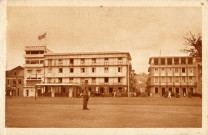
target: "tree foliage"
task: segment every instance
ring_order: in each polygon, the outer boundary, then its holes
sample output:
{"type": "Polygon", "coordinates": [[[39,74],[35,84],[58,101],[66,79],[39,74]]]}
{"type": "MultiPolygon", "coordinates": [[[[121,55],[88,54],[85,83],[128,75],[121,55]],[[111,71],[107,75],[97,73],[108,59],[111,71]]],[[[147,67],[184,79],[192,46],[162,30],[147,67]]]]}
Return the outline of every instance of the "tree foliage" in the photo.
{"type": "Polygon", "coordinates": [[[187,53],[191,56],[196,57],[199,59],[203,58],[202,57],[202,35],[200,33],[197,35],[195,35],[190,32],[190,34],[188,36],[184,37],[185,41],[185,45],[186,45],[185,49],[180,50],[185,53],[187,53]]]}

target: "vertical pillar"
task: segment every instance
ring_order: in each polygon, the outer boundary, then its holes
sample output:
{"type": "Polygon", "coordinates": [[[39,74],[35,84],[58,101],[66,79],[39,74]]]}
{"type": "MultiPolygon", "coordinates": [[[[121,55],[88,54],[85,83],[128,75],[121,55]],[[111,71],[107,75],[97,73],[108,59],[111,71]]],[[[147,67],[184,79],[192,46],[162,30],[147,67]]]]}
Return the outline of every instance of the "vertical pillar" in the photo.
{"type": "Polygon", "coordinates": [[[51,97],[55,97],[55,87],[51,87],[51,97]]]}
{"type": "Polygon", "coordinates": [[[69,97],[72,97],[73,87],[69,87],[69,97]]]}

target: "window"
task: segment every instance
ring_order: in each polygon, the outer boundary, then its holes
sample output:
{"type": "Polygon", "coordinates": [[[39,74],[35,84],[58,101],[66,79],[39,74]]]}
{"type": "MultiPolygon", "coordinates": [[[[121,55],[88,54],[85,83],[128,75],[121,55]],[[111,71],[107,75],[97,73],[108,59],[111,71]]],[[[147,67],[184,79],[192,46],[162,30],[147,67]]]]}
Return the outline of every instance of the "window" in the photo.
{"type": "Polygon", "coordinates": [[[48,83],[51,83],[51,79],[49,78],[47,79],[48,83]]]}
{"type": "Polygon", "coordinates": [[[188,64],[193,64],[193,59],[192,58],[188,58],[188,64]]]}
{"type": "Polygon", "coordinates": [[[85,68],[81,68],[81,73],[84,73],[85,72],[85,68]]]}
{"type": "Polygon", "coordinates": [[[172,82],[172,77],[168,77],[170,78],[168,79],[171,84],[172,82]]]}
{"type": "Polygon", "coordinates": [[[59,59],[58,62],[59,60],[59,64],[63,64],[63,59],[59,59]]]}
{"type": "Polygon", "coordinates": [[[73,78],[71,76],[69,79],[70,84],[71,83],[73,82],[73,78]]]}
{"type": "Polygon", "coordinates": [[[161,68],[161,71],[164,72],[166,70],[163,68],[161,68]]]}
{"type": "Polygon", "coordinates": [[[85,60],[83,59],[81,59],[81,64],[84,64],[85,60]]]}
{"type": "Polygon", "coordinates": [[[106,58],[104,60],[104,64],[107,65],[108,65],[108,60],[110,59],[106,58]]]}
{"type": "Polygon", "coordinates": [[[118,67],[118,72],[122,72],[122,68],[120,67],[118,67]]]}
{"type": "Polygon", "coordinates": [[[156,86],[155,90],[155,93],[158,93],[158,88],[156,86]]]}
{"type": "Polygon", "coordinates": [[[10,80],[8,80],[8,84],[10,84],[10,80]]]}
{"type": "Polygon", "coordinates": [[[169,70],[169,73],[172,73],[172,68],[169,68],[168,72],[169,70]]]}
{"type": "Polygon", "coordinates": [[[165,65],[165,58],[161,58],[161,65],[165,65]]]}
{"type": "Polygon", "coordinates": [[[95,68],[92,68],[92,72],[94,73],[95,72],[95,68]]]}
{"type": "Polygon", "coordinates": [[[172,58],[168,58],[167,60],[167,64],[170,65],[172,65],[172,58]]]}
{"type": "Polygon", "coordinates": [[[185,77],[182,77],[182,82],[185,82],[185,77]]]}
{"type": "Polygon", "coordinates": [[[192,82],[193,80],[192,76],[189,76],[189,81],[192,82]]]}
{"type": "Polygon", "coordinates": [[[185,73],[185,68],[182,68],[182,73],[185,73]]]}
{"type": "Polygon", "coordinates": [[[70,73],[73,73],[74,71],[74,69],[72,68],[70,68],[70,73]]]}
{"type": "Polygon", "coordinates": [[[177,65],[179,64],[179,58],[174,58],[174,64],[177,65]]]}
{"type": "Polygon", "coordinates": [[[175,68],[175,73],[178,73],[178,68],[175,68]]]}
{"type": "Polygon", "coordinates": [[[154,58],[154,65],[158,65],[158,59],[156,58],[154,58]]]}
{"type": "Polygon", "coordinates": [[[30,54],[30,51],[26,51],[26,54],[30,54]]]}
{"type": "Polygon", "coordinates": [[[122,82],[122,78],[120,76],[118,79],[118,83],[121,83],[122,82]]]}
{"type": "Polygon", "coordinates": [[[52,59],[49,59],[48,62],[48,66],[52,66],[52,59]]]}
{"type": "Polygon", "coordinates": [[[175,77],[175,82],[178,83],[179,81],[179,77],[175,77]]]}
{"type": "Polygon", "coordinates": [[[108,83],[109,80],[106,76],[104,81],[106,82],[104,83],[108,83]]]}
{"type": "Polygon", "coordinates": [[[44,60],[40,60],[40,64],[44,64],[44,60]]]}
{"type": "Polygon", "coordinates": [[[30,64],[30,61],[26,60],[26,64],[30,64]]]}
{"type": "Polygon", "coordinates": [[[18,82],[18,84],[21,84],[21,79],[19,79],[18,82]]]}
{"type": "Polygon", "coordinates": [[[81,83],[82,85],[85,81],[84,77],[83,79],[82,77],[80,81],[81,83]]]}
{"type": "Polygon", "coordinates": [[[17,75],[16,71],[15,73],[14,71],[14,75],[17,75]]]}
{"type": "Polygon", "coordinates": [[[181,64],[186,64],[186,58],[181,58],[181,64]]]}
{"type": "Polygon", "coordinates": [[[58,78],[58,82],[61,83],[62,83],[62,78],[58,78]]]}
{"type": "Polygon", "coordinates": [[[122,57],[119,57],[118,60],[118,64],[122,64],[122,57]]]}
{"type": "Polygon", "coordinates": [[[155,68],[155,71],[158,72],[158,68],[155,68]]]}
{"type": "Polygon", "coordinates": [[[193,69],[191,68],[189,69],[190,73],[193,73],[193,69]]]}
{"type": "Polygon", "coordinates": [[[158,77],[155,77],[155,83],[158,83],[158,77]]]}
{"type": "Polygon", "coordinates": [[[36,72],[37,73],[41,73],[41,69],[37,69],[36,72]]]}
{"type": "Polygon", "coordinates": [[[51,73],[52,72],[52,68],[48,68],[48,73],[51,73]]]}
{"type": "Polygon", "coordinates": [[[96,63],[96,58],[93,58],[92,61],[93,64],[96,63]]]}
{"type": "Polygon", "coordinates": [[[74,59],[70,59],[70,64],[74,64],[74,59]]]}
{"type": "Polygon", "coordinates": [[[63,72],[63,68],[59,68],[59,73],[62,73],[63,72]]]}
{"type": "Polygon", "coordinates": [[[165,77],[162,77],[161,80],[161,82],[165,82],[165,77]]]}
{"type": "Polygon", "coordinates": [[[108,73],[108,67],[104,67],[104,72],[107,73],[108,73]]]}
{"type": "Polygon", "coordinates": [[[39,64],[39,60],[33,60],[32,59],[31,64],[39,64]]]}
{"type": "Polygon", "coordinates": [[[96,78],[94,76],[92,79],[92,83],[96,83],[96,78]]]}

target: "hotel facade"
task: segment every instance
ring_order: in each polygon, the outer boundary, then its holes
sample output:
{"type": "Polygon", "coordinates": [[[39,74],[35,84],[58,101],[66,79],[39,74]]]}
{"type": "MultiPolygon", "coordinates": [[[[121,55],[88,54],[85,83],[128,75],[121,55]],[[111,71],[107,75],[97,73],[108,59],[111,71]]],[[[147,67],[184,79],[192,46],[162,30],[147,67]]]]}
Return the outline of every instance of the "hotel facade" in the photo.
{"type": "Polygon", "coordinates": [[[149,74],[149,77],[147,83],[147,88],[153,95],[164,96],[166,91],[170,91],[175,94],[180,94],[180,96],[187,96],[188,92],[191,92],[195,94],[200,94],[203,92],[202,91],[198,85],[202,85],[197,81],[199,80],[199,76],[197,63],[196,58],[191,57],[187,56],[182,56],[180,57],[150,57],[149,60],[149,64],[150,66],[148,70],[149,74]]]}
{"type": "Polygon", "coordinates": [[[25,49],[24,79],[24,89],[23,94],[25,97],[36,96],[44,95],[53,97],[58,96],[63,96],[76,97],[80,95],[81,91],[81,87],[84,82],[88,82],[89,88],[92,92],[101,94],[106,95],[110,95],[114,92],[128,92],[130,83],[129,78],[131,70],[131,57],[129,52],[104,52],[64,53],[55,53],[47,49],[46,46],[26,46],[25,49]]]}

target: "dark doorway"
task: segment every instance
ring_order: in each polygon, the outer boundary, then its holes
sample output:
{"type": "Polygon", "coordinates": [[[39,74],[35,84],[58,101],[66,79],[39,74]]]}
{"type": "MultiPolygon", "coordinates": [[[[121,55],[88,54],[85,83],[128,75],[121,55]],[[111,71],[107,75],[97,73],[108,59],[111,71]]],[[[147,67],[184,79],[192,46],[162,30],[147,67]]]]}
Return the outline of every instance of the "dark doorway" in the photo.
{"type": "Polygon", "coordinates": [[[104,88],[102,87],[100,87],[100,93],[104,93],[104,88]]]}
{"type": "Polygon", "coordinates": [[[179,88],[176,88],[176,94],[179,94],[179,88]]]}
{"type": "Polygon", "coordinates": [[[26,90],[26,96],[29,96],[29,90],[26,90]]]}
{"type": "Polygon", "coordinates": [[[165,94],[165,88],[162,88],[162,96],[166,95],[165,94]]]}
{"type": "Polygon", "coordinates": [[[122,88],[120,87],[118,88],[119,92],[122,92],[122,88]]]}
{"type": "Polygon", "coordinates": [[[38,89],[38,95],[41,95],[41,91],[42,90],[38,89]]]}
{"type": "Polygon", "coordinates": [[[109,88],[109,93],[113,93],[113,88],[109,88]]]}
{"type": "Polygon", "coordinates": [[[61,87],[61,93],[65,93],[65,87],[61,87]]]}
{"type": "Polygon", "coordinates": [[[158,93],[158,88],[156,86],[155,90],[155,93],[158,93]]]}
{"type": "Polygon", "coordinates": [[[169,91],[172,92],[172,88],[169,88],[169,91]]]}

